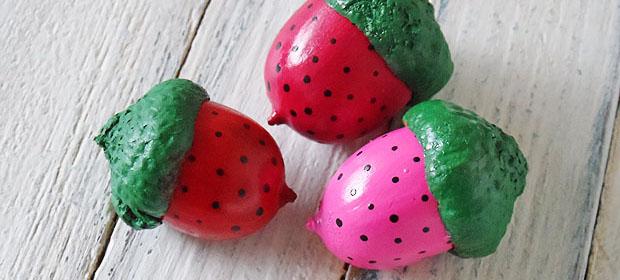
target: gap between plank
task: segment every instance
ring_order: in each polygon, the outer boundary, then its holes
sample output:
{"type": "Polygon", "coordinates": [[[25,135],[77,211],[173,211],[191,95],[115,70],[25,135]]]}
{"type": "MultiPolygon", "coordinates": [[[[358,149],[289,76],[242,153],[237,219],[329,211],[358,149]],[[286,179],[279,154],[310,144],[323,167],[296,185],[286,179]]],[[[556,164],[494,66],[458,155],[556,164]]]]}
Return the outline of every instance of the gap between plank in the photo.
{"type": "MultiPolygon", "coordinates": [[[[618,98],[615,115],[613,119],[614,124],[611,131],[611,141],[607,152],[608,156],[605,167],[603,175],[603,181],[599,195],[598,204],[596,208],[595,216],[595,221],[590,240],[590,245],[588,249],[588,258],[586,268],[584,275],[584,279],[588,279],[588,275],[590,274],[592,258],[593,258],[593,248],[594,240],[599,223],[599,215],[601,208],[601,204],[602,198],[606,184],[606,180],[608,171],[610,164],[613,159],[612,151],[613,145],[617,130],[620,129],[620,98],[618,98]]],[[[620,90],[617,95],[620,97],[620,90]]]]}
{"type": "MultiPolygon", "coordinates": [[[[102,241],[98,244],[99,246],[95,259],[87,273],[86,279],[93,280],[103,261],[109,245],[114,229],[118,222],[118,217],[114,211],[111,211],[111,221],[105,225],[104,231],[102,237],[102,241]]],[[[175,78],[179,77],[182,70],[185,65],[195,39],[202,24],[207,10],[210,5],[211,1],[207,0],[199,16],[197,25],[194,29],[190,31],[189,37],[189,41],[182,54],[180,63],[175,73],[175,78]]]]}
{"type": "Polygon", "coordinates": [[[179,77],[182,70],[186,63],[188,57],[193,45],[193,43],[197,35],[198,31],[202,25],[204,17],[205,17],[206,11],[210,5],[211,1],[207,0],[203,9],[199,17],[198,23],[195,29],[191,31],[190,35],[190,39],[189,43],[185,49],[183,55],[182,55],[180,64],[175,74],[175,78],[179,77]]]}

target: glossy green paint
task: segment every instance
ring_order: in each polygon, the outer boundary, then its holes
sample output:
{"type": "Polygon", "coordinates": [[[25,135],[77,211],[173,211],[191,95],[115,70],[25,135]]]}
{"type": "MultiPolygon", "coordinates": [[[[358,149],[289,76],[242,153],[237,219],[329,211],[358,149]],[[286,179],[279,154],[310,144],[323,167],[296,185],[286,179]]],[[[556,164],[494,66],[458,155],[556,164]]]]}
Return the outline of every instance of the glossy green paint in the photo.
{"type": "Polygon", "coordinates": [[[502,130],[473,113],[448,102],[433,100],[416,105],[405,114],[403,121],[414,132],[424,148],[426,177],[431,191],[439,203],[439,211],[443,222],[451,236],[454,246],[453,253],[462,257],[480,257],[488,255],[495,251],[505,233],[512,216],[513,208],[516,199],[524,190],[527,171],[527,163],[514,138],[505,134],[502,130]]]}
{"type": "Polygon", "coordinates": [[[122,220],[135,229],[144,229],[153,228],[161,224],[161,217],[165,214],[174,189],[177,175],[185,154],[191,148],[194,134],[194,124],[202,103],[208,99],[205,90],[188,80],[175,79],[164,82],[154,87],[143,97],[123,111],[111,117],[101,130],[100,135],[94,138],[98,145],[102,147],[110,164],[112,189],[112,204],[122,220]]]}
{"type": "Polygon", "coordinates": [[[408,85],[413,92],[413,99],[416,103],[429,99],[446,85],[453,72],[453,64],[448,46],[438,24],[435,20],[433,6],[426,0],[325,0],[329,5],[348,19],[364,32],[378,52],[384,59],[395,74],[408,85]]]}

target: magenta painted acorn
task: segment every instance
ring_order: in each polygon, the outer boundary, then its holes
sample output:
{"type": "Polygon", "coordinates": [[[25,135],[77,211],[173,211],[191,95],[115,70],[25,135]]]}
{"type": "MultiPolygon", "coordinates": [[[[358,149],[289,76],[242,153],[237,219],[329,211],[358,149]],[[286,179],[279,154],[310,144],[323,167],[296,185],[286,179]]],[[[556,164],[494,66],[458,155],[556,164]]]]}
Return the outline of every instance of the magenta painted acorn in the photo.
{"type": "Polygon", "coordinates": [[[426,101],[412,108],[404,117],[406,126],[377,138],[353,154],[338,170],[328,183],[317,213],[307,224],[308,228],[319,235],[328,249],[340,259],[359,267],[370,269],[387,269],[407,265],[428,257],[449,251],[463,257],[481,257],[493,253],[500,242],[511,219],[514,202],[524,189],[527,164],[514,139],[471,112],[442,101],[426,101]]]}

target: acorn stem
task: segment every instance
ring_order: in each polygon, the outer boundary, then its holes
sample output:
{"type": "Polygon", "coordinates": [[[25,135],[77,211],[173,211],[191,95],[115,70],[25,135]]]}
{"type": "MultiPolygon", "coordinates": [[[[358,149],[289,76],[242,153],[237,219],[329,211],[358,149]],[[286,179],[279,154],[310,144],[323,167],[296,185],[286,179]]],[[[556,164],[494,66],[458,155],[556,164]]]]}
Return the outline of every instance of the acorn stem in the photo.
{"type": "Polygon", "coordinates": [[[296,200],[297,196],[297,194],[285,184],[284,184],[280,193],[280,207],[283,207],[285,204],[294,202],[296,200]]]}
{"type": "Polygon", "coordinates": [[[272,126],[275,125],[280,125],[286,123],[286,119],[280,114],[278,112],[274,111],[268,120],[268,124],[272,126]]]}

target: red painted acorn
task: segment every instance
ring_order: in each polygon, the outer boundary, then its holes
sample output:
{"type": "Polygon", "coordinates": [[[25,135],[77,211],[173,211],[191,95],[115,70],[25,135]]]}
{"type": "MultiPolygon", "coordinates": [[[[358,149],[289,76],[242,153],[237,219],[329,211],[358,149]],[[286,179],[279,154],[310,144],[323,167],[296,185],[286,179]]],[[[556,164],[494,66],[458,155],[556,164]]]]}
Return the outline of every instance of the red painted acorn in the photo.
{"type": "Polygon", "coordinates": [[[433,8],[426,0],[394,1],[310,0],[305,3],[288,21],[277,36],[270,50],[265,67],[265,79],[269,97],[274,109],[269,125],[287,124],[305,136],[323,143],[346,141],[360,137],[384,124],[407,104],[413,98],[417,101],[427,99],[441,89],[450,77],[453,68],[448,48],[439,27],[433,17],[433,8]]]}
{"type": "Polygon", "coordinates": [[[242,237],[257,231],[267,224],[285,203],[295,201],[296,194],[285,185],[283,159],[275,141],[260,125],[233,109],[211,102],[203,89],[188,80],[171,80],[158,85],[125,111],[116,115],[105,125],[96,141],[103,148],[110,163],[112,178],[112,202],[121,219],[136,229],[152,228],[164,222],[181,231],[200,238],[216,240],[242,237]]]}

